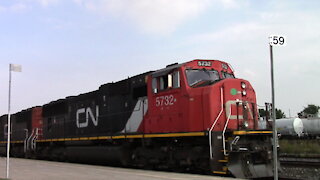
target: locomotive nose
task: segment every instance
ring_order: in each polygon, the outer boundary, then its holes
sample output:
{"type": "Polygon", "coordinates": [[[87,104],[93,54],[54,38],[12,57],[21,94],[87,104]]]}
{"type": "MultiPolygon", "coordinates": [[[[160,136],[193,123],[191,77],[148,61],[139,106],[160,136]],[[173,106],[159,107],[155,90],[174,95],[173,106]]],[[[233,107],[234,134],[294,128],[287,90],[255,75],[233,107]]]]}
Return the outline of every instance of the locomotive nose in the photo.
{"type": "Polygon", "coordinates": [[[226,115],[232,122],[228,128],[237,129],[253,129],[256,127],[257,111],[255,101],[256,103],[255,93],[250,83],[247,81],[240,79],[229,79],[224,82],[223,86],[225,97],[224,96],[225,102],[225,107],[226,115]]]}
{"type": "Polygon", "coordinates": [[[231,100],[234,99],[238,99],[238,100],[255,102],[255,94],[254,90],[249,82],[245,80],[239,79],[229,79],[225,81],[224,82],[223,86],[224,86],[226,97],[227,97],[231,100]]]}

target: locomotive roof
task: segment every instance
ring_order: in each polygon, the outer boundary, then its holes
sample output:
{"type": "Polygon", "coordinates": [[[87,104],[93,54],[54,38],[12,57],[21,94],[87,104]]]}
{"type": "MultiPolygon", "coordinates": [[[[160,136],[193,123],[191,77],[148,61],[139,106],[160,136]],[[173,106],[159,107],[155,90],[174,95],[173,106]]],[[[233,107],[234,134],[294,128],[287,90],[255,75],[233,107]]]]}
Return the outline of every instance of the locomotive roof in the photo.
{"type": "Polygon", "coordinates": [[[147,72],[146,72],[136,75],[129,77],[125,79],[120,80],[115,82],[110,82],[100,85],[99,89],[101,89],[110,85],[123,82],[123,81],[127,81],[129,79],[133,79],[142,77],[150,74],[154,72],[155,71],[149,71],[147,72]]]}
{"type": "Polygon", "coordinates": [[[162,76],[167,74],[174,69],[178,68],[184,65],[194,61],[213,61],[227,64],[229,64],[223,61],[217,60],[201,59],[195,59],[184,63],[179,64],[177,63],[176,63],[169,65],[166,66],[166,68],[163,68],[156,71],[151,74],[153,78],[154,77],[157,77],[162,76]]]}
{"type": "Polygon", "coordinates": [[[152,77],[157,77],[162,76],[167,74],[174,69],[181,67],[183,64],[186,64],[184,63],[180,64],[176,63],[177,64],[169,65],[165,68],[158,70],[152,73],[152,77]]]}

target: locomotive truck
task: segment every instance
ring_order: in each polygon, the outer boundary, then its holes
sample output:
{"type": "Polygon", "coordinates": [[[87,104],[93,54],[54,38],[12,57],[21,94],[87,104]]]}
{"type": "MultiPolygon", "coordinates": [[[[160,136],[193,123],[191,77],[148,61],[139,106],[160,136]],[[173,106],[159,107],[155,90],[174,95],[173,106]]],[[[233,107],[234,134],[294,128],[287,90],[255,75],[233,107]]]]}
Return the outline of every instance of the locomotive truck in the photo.
{"type": "MultiPolygon", "coordinates": [[[[117,82],[104,84],[94,91],[53,101],[47,104],[27,109],[12,115],[12,127],[11,156],[21,157],[100,163],[134,167],[200,171],[215,174],[231,175],[240,178],[256,178],[273,176],[272,165],[272,130],[258,128],[258,115],[255,91],[249,82],[243,79],[235,78],[233,70],[228,63],[217,60],[207,60],[198,59],[180,64],[171,64],[162,69],[141,74],[117,82]]],[[[7,115],[2,115],[0,119],[0,126],[2,130],[0,136],[0,153],[5,155],[7,140],[7,115]]]]}

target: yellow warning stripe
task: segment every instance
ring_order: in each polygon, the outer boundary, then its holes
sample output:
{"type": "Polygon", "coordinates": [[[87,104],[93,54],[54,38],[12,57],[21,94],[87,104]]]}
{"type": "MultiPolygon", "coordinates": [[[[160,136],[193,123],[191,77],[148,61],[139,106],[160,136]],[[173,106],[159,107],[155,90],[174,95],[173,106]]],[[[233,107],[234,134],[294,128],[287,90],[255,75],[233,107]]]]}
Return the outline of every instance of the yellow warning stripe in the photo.
{"type": "Polygon", "coordinates": [[[256,134],[271,134],[274,132],[270,131],[234,131],[233,134],[236,135],[241,135],[256,134]]]}
{"type": "Polygon", "coordinates": [[[97,140],[99,138],[97,137],[90,137],[87,139],[92,140],[97,140]]]}
{"type": "Polygon", "coordinates": [[[156,137],[179,137],[194,136],[205,136],[205,133],[203,132],[193,132],[189,133],[178,133],[162,134],[146,134],[143,136],[149,138],[156,137]]]}
{"type": "MultiPolygon", "coordinates": [[[[189,133],[176,133],[158,134],[140,134],[126,135],[108,136],[87,137],[68,138],[64,138],[48,139],[44,139],[36,140],[36,142],[47,142],[66,141],[77,141],[94,140],[98,140],[117,139],[136,138],[153,138],[160,137],[158,138],[165,137],[183,137],[200,136],[204,136],[206,135],[205,132],[191,132],[189,133]]],[[[23,141],[11,141],[11,143],[23,143],[23,141]]],[[[7,141],[0,141],[0,144],[7,143],[7,141]]]]}
{"type": "Polygon", "coordinates": [[[130,138],[143,138],[143,135],[139,134],[141,135],[128,135],[125,137],[130,138]]]}
{"type": "Polygon", "coordinates": [[[98,139],[100,140],[111,139],[111,136],[99,136],[98,139]]]}
{"type": "Polygon", "coordinates": [[[224,174],[224,175],[228,173],[224,171],[213,171],[214,174],[224,174]]]}
{"type": "Polygon", "coordinates": [[[118,136],[112,136],[112,139],[122,139],[126,138],[125,135],[122,135],[118,136]]]}

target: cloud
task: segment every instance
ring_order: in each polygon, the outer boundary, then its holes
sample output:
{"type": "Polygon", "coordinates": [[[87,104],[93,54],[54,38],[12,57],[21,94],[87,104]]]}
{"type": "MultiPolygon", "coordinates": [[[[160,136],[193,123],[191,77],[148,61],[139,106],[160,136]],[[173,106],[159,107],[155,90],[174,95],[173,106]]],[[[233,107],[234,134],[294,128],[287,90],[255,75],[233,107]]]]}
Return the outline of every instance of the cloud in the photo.
{"type": "Polygon", "coordinates": [[[75,25],[71,22],[63,20],[58,18],[53,18],[49,17],[47,18],[43,18],[43,22],[44,22],[52,27],[57,30],[60,30],[67,29],[74,26],[75,25]]]}
{"type": "Polygon", "coordinates": [[[15,4],[10,7],[11,11],[16,12],[21,12],[26,10],[27,8],[28,10],[28,6],[26,4],[20,3],[16,3],[18,4],[15,4]]]}
{"type": "Polygon", "coordinates": [[[48,7],[50,5],[56,4],[61,0],[29,0],[31,1],[35,1],[40,4],[40,5],[44,7],[48,7]]]}
{"type": "Polygon", "coordinates": [[[5,5],[7,6],[1,6],[0,4],[0,13],[7,12],[19,13],[28,11],[29,10],[33,9],[33,6],[36,4],[34,3],[39,4],[43,7],[47,7],[54,4],[56,4],[61,0],[17,0],[11,4],[5,5]]]}
{"type": "Polygon", "coordinates": [[[0,13],[3,12],[12,12],[17,13],[24,12],[30,8],[29,6],[23,3],[17,3],[7,6],[0,6],[0,13]]]}
{"type": "Polygon", "coordinates": [[[251,77],[252,79],[258,75],[257,73],[250,69],[244,69],[243,73],[245,77],[251,77]]]}
{"type": "Polygon", "coordinates": [[[213,41],[221,43],[222,42],[227,42],[236,41],[238,42],[243,41],[247,41],[251,39],[255,39],[257,35],[257,33],[261,34],[262,31],[265,30],[266,26],[256,22],[248,22],[246,23],[242,23],[234,24],[228,27],[223,28],[223,29],[207,33],[205,33],[197,34],[189,38],[188,42],[192,43],[197,42],[213,42],[213,41]]]}
{"type": "Polygon", "coordinates": [[[238,8],[239,7],[239,3],[238,5],[235,0],[220,0],[220,2],[223,6],[224,8],[229,9],[238,8]]]}
{"type": "Polygon", "coordinates": [[[155,34],[168,34],[174,32],[180,25],[189,20],[195,18],[207,9],[210,4],[211,4],[209,0],[141,0],[74,0],[74,2],[80,5],[93,12],[101,14],[105,16],[111,17],[115,17],[129,23],[133,24],[137,27],[144,32],[155,34]]]}
{"type": "Polygon", "coordinates": [[[6,11],[6,8],[1,6],[0,7],[0,13],[6,11]]]}

